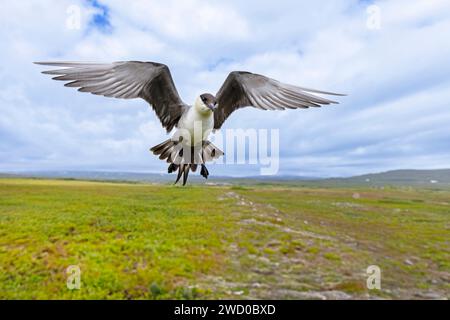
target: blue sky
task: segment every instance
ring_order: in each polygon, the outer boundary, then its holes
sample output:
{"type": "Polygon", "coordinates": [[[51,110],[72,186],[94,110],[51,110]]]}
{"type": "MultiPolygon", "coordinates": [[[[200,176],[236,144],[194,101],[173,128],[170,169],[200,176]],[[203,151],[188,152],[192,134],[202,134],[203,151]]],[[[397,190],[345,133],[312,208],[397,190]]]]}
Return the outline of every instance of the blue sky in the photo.
{"type": "MultiPolygon", "coordinates": [[[[0,16],[1,63],[0,70],[0,171],[57,170],[102,170],[163,172],[167,166],[148,152],[148,148],[167,138],[153,111],[142,100],[118,100],[78,93],[38,73],[43,69],[30,62],[40,60],[71,60],[94,61],[140,60],[164,62],[170,67],[176,84],[184,101],[191,103],[200,92],[216,92],[231,70],[246,70],[263,74],[287,83],[350,94],[339,105],[325,108],[279,112],[259,111],[248,108],[235,113],[225,124],[226,128],[271,128],[280,130],[280,174],[316,176],[344,176],[402,168],[450,168],[450,62],[450,43],[447,38],[450,30],[450,3],[444,0],[424,1],[284,1],[187,1],[51,0],[45,1],[29,0],[25,1],[3,1],[0,16]],[[80,28],[67,27],[73,4],[80,10],[80,28]]],[[[260,172],[257,165],[213,165],[211,174],[252,175],[260,172]]]]}

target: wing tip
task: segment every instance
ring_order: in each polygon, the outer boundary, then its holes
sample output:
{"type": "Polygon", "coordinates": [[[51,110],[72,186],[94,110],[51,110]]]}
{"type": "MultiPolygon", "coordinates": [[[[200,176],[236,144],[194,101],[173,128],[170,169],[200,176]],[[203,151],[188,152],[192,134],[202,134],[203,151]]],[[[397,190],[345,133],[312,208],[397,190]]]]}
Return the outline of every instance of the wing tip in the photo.
{"type": "MultiPolygon", "coordinates": [[[[348,96],[348,94],[340,93],[331,93],[329,94],[335,96],[339,96],[343,97],[348,96]]],[[[330,100],[328,101],[332,104],[340,104],[340,102],[338,101],[330,100]]]]}
{"type": "MultiPolygon", "coordinates": [[[[323,91],[318,91],[320,90],[301,88],[304,90],[308,92],[308,93],[312,93],[320,96],[321,95],[325,95],[340,96],[345,97],[343,96],[348,96],[348,94],[323,91]]],[[[340,102],[333,100],[328,99],[321,97],[323,99],[327,102],[323,103],[320,104],[324,105],[335,104],[340,104],[340,102]]]]}
{"type": "Polygon", "coordinates": [[[87,66],[108,65],[109,63],[96,62],[86,61],[34,61],[33,64],[49,66],[64,67],[72,67],[87,66]]]}
{"type": "Polygon", "coordinates": [[[344,93],[340,93],[324,91],[314,89],[304,88],[300,88],[303,89],[305,91],[318,94],[330,95],[337,96],[346,96],[349,94],[344,93]]]}
{"type": "Polygon", "coordinates": [[[62,62],[46,61],[35,61],[32,63],[38,65],[55,66],[62,65],[68,63],[66,62],[62,62]]]}

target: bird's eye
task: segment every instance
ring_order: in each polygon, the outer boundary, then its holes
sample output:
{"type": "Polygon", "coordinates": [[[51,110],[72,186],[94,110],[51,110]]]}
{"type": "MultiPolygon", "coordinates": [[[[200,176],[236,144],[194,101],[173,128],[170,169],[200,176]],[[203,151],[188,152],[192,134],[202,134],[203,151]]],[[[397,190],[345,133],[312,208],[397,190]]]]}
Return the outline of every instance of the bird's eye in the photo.
{"type": "Polygon", "coordinates": [[[202,101],[205,102],[206,102],[206,98],[204,97],[202,97],[202,101]]]}

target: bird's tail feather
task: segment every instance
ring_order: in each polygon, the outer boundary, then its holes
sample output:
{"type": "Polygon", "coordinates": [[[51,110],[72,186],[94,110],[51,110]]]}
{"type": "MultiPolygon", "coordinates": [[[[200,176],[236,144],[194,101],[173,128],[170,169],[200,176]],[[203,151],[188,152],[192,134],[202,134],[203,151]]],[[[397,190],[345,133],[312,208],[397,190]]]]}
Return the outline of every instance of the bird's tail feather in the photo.
{"type": "Polygon", "coordinates": [[[183,177],[183,185],[185,185],[188,179],[189,171],[195,172],[199,164],[204,164],[209,161],[212,161],[219,158],[220,156],[224,155],[223,151],[207,140],[203,141],[201,146],[188,146],[184,145],[179,141],[169,139],[151,148],[150,151],[161,159],[171,164],[168,170],[169,173],[176,171],[178,169],[177,179],[176,179],[175,184],[183,177]]]}

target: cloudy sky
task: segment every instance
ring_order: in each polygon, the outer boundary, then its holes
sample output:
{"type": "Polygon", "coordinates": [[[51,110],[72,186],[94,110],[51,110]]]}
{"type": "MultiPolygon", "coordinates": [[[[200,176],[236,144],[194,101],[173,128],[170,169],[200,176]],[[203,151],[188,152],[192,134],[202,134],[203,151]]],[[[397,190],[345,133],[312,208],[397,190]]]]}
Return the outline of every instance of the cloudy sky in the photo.
{"type": "MultiPolygon", "coordinates": [[[[57,170],[104,170],[162,172],[167,166],[148,152],[148,148],[168,138],[154,113],[143,100],[119,100],[79,93],[41,74],[42,68],[31,61],[60,60],[103,61],[132,60],[157,61],[169,65],[182,98],[190,104],[199,93],[216,92],[231,70],[245,70],[264,74],[284,82],[348,94],[337,106],[280,112],[260,111],[249,108],[234,113],[225,124],[226,128],[264,128],[280,130],[280,174],[316,176],[343,176],[402,168],[450,168],[450,2],[446,0],[346,1],[281,1],[121,0],[26,0],[22,1],[0,0],[0,81],[0,171],[57,170]]],[[[250,175],[259,173],[259,165],[214,165],[209,169],[212,174],[250,175]]]]}

